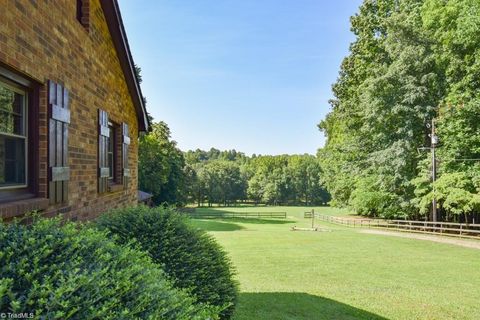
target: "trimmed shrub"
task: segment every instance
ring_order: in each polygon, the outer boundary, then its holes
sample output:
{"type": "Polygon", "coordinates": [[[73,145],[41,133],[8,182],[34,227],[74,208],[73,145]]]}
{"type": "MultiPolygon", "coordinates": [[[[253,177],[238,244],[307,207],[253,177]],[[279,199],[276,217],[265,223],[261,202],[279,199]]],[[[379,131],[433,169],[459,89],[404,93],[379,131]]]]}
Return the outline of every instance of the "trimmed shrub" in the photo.
{"type": "Polygon", "coordinates": [[[0,311],[16,313],[35,313],[35,318],[42,319],[210,319],[216,317],[213,308],[200,305],[185,293],[172,287],[164,272],[145,254],[129,246],[119,246],[103,232],[70,222],[60,226],[59,219],[41,219],[28,226],[16,224],[6,225],[0,223],[0,311]]]}
{"type": "Polygon", "coordinates": [[[171,278],[177,287],[187,289],[197,298],[199,302],[223,308],[221,319],[227,319],[231,317],[234,309],[237,297],[237,284],[233,279],[232,265],[226,254],[213,238],[205,232],[195,228],[188,223],[185,218],[171,208],[149,208],[141,206],[132,208],[121,209],[110,212],[101,216],[97,221],[99,227],[108,229],[117,236],[121,243],[127,243],[133,239],[137,241],[143,251],[148,252],[154,261],[162,265],[165,271],[171,278]]]}

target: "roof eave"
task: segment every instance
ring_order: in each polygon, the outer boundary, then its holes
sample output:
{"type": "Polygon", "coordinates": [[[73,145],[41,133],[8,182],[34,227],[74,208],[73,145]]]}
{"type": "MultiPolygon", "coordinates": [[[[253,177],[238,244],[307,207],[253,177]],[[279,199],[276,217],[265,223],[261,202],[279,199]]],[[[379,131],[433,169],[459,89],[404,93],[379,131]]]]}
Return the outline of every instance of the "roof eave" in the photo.
{"type": "Polygon", "coordinates": [[[145,105],[143,99],[143,97],[139,83],[135,73],[135,67],[128,42],[120,11],[117,0],[100,0],[101,4],[106,20],[120,63],[122,69],[124,74],[128,89],[135,107],[139,125],[139,131],[147,132],[149,129],[149,122],[145,105]]]}

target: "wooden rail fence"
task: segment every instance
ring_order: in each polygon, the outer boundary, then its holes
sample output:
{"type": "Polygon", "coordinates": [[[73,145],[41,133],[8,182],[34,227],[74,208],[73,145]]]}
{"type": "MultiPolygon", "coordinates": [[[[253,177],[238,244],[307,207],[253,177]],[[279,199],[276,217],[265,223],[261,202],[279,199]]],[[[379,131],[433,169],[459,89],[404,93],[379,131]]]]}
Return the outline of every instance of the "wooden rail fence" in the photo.
{"type": "Polygon", "coordinates": [[[221,218],[267,218],[286,219],[287,215],[286,212],[233,212],[217,211],[213,211],[205,212],[197,211],[195,212],[185,212],[192,218],[210,219],[221,218]]]}
{"type": "Polygon", "coordinates": [[[312,218],[312,211],[306,211],[308,212],[304,212],[304,218],[312,218]]]}
{"type": "Polygon", "coordinates": [[[349,227],[390,229],[391,230],[407,232],[423,233],[468,238],[473,238],[480,239],[480,224],[469,224],[446,222],[415,221],[407,220],[392,220],[370,219],[349,219],[320,214],[315,213],[315,217],[323,221],[344,225],[349,227]]]}

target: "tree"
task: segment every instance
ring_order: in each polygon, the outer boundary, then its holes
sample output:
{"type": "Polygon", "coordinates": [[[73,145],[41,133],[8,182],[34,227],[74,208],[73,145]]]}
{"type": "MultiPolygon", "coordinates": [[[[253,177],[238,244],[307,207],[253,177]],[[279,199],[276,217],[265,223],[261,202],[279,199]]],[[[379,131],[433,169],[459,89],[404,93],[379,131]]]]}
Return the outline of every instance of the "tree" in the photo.
{"type": "Polygon", "coordinates": [[[245,183],[242,178],[239,165],[230,161],[218,160],[216,161],[212,161],[206,164],[202,169],[203,171],[201,175],[206,192],[205,194],[210,206],[213,203],[221,203],[225,206],[240,199],[244,198],[245,183]]]}
{"type": "MultiPolygon", "coordinates": [[[[424,125],[433,118],[438,118],[438,134],[442,143],[438,151],[441,164],[439,175],[462,172],[473,182],[476,163],[458,163],[459,156],[470,158],[480,156],[478,132],[479,114],[478,91],[480,60],[472,57],[479,57],[480,3],[475,0],[365,0],[358,14],[352,18],[352,30],[356,36],[355,42],[351,45],[350,54],[342,64],[338,81],[333,86],[335,99],[331,101],[332,111],[318,126],[327,135],[327,143],[318,153],[324,173],[325,183],[331,193],[335,204],[351,206],[363,214],[387,217],[413,217],[425,213],[426,180],[420,164],[430,155],[416,152],[419,147],[429,146],[429,129],[424,125]],[[351,184],[351,177],[356,177],[355,182],[351,184]]],[[[470,191],[463,189],[466,196],[470,191]]]]}
{"type": "Polygon", "coordinates": [[[162,122],[152,123],[152,129],[150,133],[140,137],[139,148],[139,187],[143,190],[152,193],[154,203],[159,204],[166,202],[174,204],[185,202],[185,184],[186,174],[184,170],[185,164],[183,154],[176,146],[176,142],[170,139],[170,131],[166,123],[162,122]]]}
{"type": "Polygon", "coordinates": [[[261,203],[268,204],[325,204],[330,201],[330,196],[323,185],[322,172],[318,159],[311,155],[296,155],[264,156],[248,157],[243,153],[232,150],[222,151],[212,148],[209,152],[198,150],[185,152],[185,156],[189,165],[195,172],[189,197],[200,205],[207,199],[209,205],[216,203],[227,205],[242,200],[250,200],[257,204],[261,203]]]}

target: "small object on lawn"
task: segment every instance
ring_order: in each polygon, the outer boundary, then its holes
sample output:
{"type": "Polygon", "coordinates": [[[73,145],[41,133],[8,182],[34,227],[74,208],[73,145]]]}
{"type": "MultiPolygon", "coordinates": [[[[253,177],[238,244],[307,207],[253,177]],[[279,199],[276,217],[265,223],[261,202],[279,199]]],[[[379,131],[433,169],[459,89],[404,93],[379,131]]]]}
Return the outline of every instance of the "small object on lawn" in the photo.
{"type": "Polygon", "coordinates": [[[291,227],[291,231],[314,231],[325,232],[329,232],[332,230],[320,228],[316,227],[312,228],[301,228],[296,226],[292,226],[294,227],[291,227]]]}

